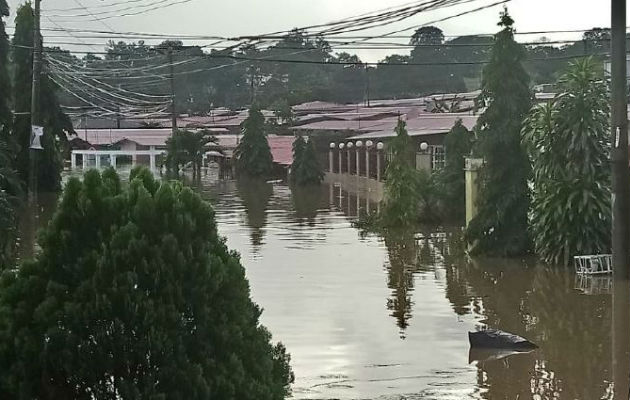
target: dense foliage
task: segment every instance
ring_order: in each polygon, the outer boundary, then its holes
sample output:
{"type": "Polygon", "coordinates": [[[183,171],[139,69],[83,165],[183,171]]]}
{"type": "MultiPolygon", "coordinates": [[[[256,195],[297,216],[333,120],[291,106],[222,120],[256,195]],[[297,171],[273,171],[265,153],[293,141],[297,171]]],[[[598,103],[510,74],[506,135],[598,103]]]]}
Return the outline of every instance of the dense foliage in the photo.
{"type": "Polygon", "coordinates": [[[12,116],[10,107],[11,93],[11,85],[9,71],[9,42],[5,27],[4,17],[9,16],[9,8],[5,0],[0,0],[0,137],[8,143],[12,121],[12,116]]]}
{"type": "Polygon", "coordinates": [[[216,142],[216,138],[207,130],[190,131],[186,130],[177,130],[171,137],[167,139],[166,144],[167,151],[166,160],[167,169],[171,172],[176,174],[183,166],[190,165],[195,176],[200,176],[201,169],[204,155],[207,149],[208,144],[216,142]]]}
{"type": "MultiPolygon", "coordinates": [[[[30,3],[26,3],[18,9],[15,21],[15,32],[13,40],[14,48],[12,55],[12,59],[14,67],[14,104],[17,114],[15,119],[14,132],[19,149],[17,156],[17,169],[23,181],[27,181],[30,167],[29,162],[29,155],[31,128],[31,122],[30,118],[33,59],[33,26],[34,16],[30,3]]],[[[38,190],[43,191],[52,191],[60,189],[60,173],[62,169],[62,153],[65,149],[67,142],[66,131],[73,131],[72,123],[68,117],[62,112],[55,95],[56,87],[46,73],[44,68],[41,75],[40,110],[42,124],[44,128],[44,135],[41,139],[43,150],[39,151],[37,167],[38,190]]]]}
{"type": "Polygon", "coordinates": [[[465,157],[470,155],[472,148],[472,135],[459,119],[444,139],[445,153],[445,162],[444,166],[441,170],[436,172],[435,180],[440,199],[441,206],[445,214],[450,219],[454,221],[462,221],[465,217],[465,175],[464,171],[465,163],[465,157]]]}
{"type": "Polygon", "coordinates": [[[291,167],[291,173],[290,177],[291,183],[301,186],[319,184],[323,181],[324,174],[317,158],[317,154],[312,140],[306,141],[303,136],[298,136],[293,143],[293,161],[291,167]]]}
{"type": "Polygon", "coordinates": [[[573,255],[607,253],[610,249],[611,199],[608,134],[610,113],[607,88],[603,76],[603,72],[592,59],[586,59],[572,64],[557,85],[561,91],[551,103],[534,106],[523,127],[523,142],[528,148],[533,168],[532,217],[531,226],[536,252],[545,262],[566,265],[573,255]]]}
{"type": "Polygon", "coordinates": [[[478,139],[476,152],[485,160],[479,176],[481,185],[478,202],[478,215],[471,221],[467,234],[473,252],[479,254],[510,256],[522,254],[529,250],[528,225],[529,192],[528,183],[530,168],[528,157],[521,144],[520,135],[523,121],[531,106],[532,98],[529,87],[529,77],[523,66],[523,61],[526,55],[525,49],[514,41],[513,19],[505,11],[502,15],[500,24],[503,28],[495,37],[490,63],[484,68],[482,92],[479,99],[482,106],[486,107],[477,124],[476,131],[478,139]]]}
{"type": "Polygon", "coordinates": [[[417,222],[419,215],[419,183],[420,178],[414,162],[415,153],[413,143],[406,130],[406,123],[400,118],[396,130],[397,136],[388,143],[388,151],[391,158],[386,171],[384,207],[381,218],[383,225],[394,227],[403,226],[417,222]]]}
{"type": "Polygon", "coordinates": [[[27,399],[283,399],[288,393],[292,376],[284,346],[270,344],[271,334],[258,322],[262,310],[251,301],[245,272],[236,253],[229,251],[217,231],[212,207],[191,190],[180,185],[156,181],[147,169],[133,169],[128,186],[123,185],[114,171],[110,169],[101,174],[94,170],[87,172],[82,182],[74,178],[68,182],[56,213],[40,238],[41,251],[35,259],[2,276],[0,295],[0,394],[2,398],[27,399]]]}
{"type": "Polygon", "coordinates": [[[10,147],[2,136],[0,136],[0,270],[9,266],[13,257],[15,241],[17,233],[16,209],[18,204],[19,197],[22,193],[22,184],[13,168],[13,155],[10,147]]]}
{"type": "MultiPolygon", "coordinates": [[[[163,50],[168,45],[174,49],[175,94],[178,113],[206,113],[210,105],[217,107],[240,108],[250,104],[254,97],[261,106],[274,110],[287,110],[284,104],[293,105],[308,101],[361,102],[367,98],[368,92],[372,98],[392,98],[415,97],[438,92],[445,93],[475,90],[480,88],[481,62],[489,60],[493,43],[492,38],[485,36],[466,36],[447,38],[439,28],[429,26],[419,28],[410,39],[410,54],[392,53],[383,58],[377,66],[367,67],[357,55],[345,52],[335,53],[325,38],[311,37],[296,29],[275,44],[256,47],[253,43],[245,48],[204,52],[202,48],[171,41],[154,47],[142,42],[112,42],[108,44],[104,58],[90,53],[81,59],[68,54],[55,53],[53,56],[71,64],[101,70],[116,69],[118,74],[127,67],[133,76],[133,69],[141,67],[154,68],[169,62],[163,50]],[[276,59],[295,61],[296,63],[271,61],[276,59]]],[[[536,84],[555,82],[559,71],[565,66],[567,58],[592,54],[601,56],[606,52],[610,37],[608,29],[594,29],[584,33],[583,40],[561,46],[539,42],[524,49],[532,59],[524,64],[536,84]]],[[[117,80],[105,72],[103,82],[115,86],[121,84],[124,89],[158,95],[170,92],[168,80],[147,85],[137,84],[138,79],[117,80]]],[[[63,105],[86,105],[66,92],[63,99],[63,105]]],[[[103,103],[96,95],[86,99],[95,104],[103,103]]]]}
{"type": "Polygon", "coordinates": [[[242,124],[242,131],[243,135],[234,153],[237,171],[240,174],[252,177],[266,177],[271,174],[273,165],[273,159],[267,139],[265,129],[265,118],[258,107],[252,107],[249,111],[249,116],[242,124]]]}

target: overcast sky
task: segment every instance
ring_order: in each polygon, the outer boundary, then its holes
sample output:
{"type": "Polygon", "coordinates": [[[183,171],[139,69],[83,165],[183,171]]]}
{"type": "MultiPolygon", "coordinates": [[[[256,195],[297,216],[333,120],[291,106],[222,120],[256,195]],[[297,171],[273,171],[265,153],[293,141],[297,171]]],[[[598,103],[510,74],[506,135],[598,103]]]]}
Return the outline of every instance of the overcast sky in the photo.
{"type": "MultiPolygon", "coordinates": [[[[138,0],[118,7],[102,8],[109,1],[121,2],[119,0],[42,0],[42,27],[54,27],[53,21],[66,28],[148,32],[177,35],[182,34],[232,36],[266,33],[327,22],[393,6],[409,3],[411,0],[204,0],[195,0],[138,15],[113,18],[99,22],[90,17],[65,18],[59,15],[86,14],[84,10],[58,11],[52,10],[76,8],[81,4],[96,12],[159,1],[161,5],[179,0],[138,0]]],[[[610,0],[513,0],[508,4],[509,10],[516,22],[516,29],[522,32],[537,31],[585,29],[610,25],[610,0]]],[[[448,35],[457,35],[495,32],[501,5],[489,9],[435,24],[448,35]]],[[[492,3],[497,0],[478,0],[471,3],[421,14],[376,32],[387,32],[415,25],[419,26],[441,18],[492,3]]],[[[370,50],[352,51],[366,61],[377,61],[393,51],[370,50]]],[[[102,49],[104,40],[82,39],[94,46],[72,47],[72,50],[87,50],[102,49]]],[[[45,32],[45,39],[48,44],[58,41],[79,42],[76,38],[46,37],[57,33],[45,32]]],[[[552,39],[571,39],[581,36],[574,34],[546,35],[552,39]]],[[[7,0],[13,12],[24,0],[7,0]]],[[[543,35],[531,37],[519,36],[519,40],[535,40],[543,35]]],[[[7,24],[12,26],[14,17],[13,13],[7,24]]],[[[208,43],[203,41],[185,43],[208,43]]]]}

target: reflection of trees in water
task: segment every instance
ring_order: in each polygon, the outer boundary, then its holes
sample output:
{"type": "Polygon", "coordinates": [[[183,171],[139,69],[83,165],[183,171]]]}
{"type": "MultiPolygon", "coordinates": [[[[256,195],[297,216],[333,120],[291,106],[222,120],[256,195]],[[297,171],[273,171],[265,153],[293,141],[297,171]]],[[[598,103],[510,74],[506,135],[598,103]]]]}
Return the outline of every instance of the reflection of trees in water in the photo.
{"type": "Polygon", "coordinates": [[[541,349],[533,353],[513,356],[507,359],[496,361],[479,362],[478,384],[484,389],[484,398],[490,399],[517,398],[531,398],[535,395],[542,399],[569,398],[582,399],[598,399],[605,395],[608,381],[611,377],[611,303],[610,296],[586,296],[573,289],[575,283],[573,275],[564,270],[532,266],[522,262],[506,260],[474,260],[468,263],[462,258],[445,257],[447,272],[447,284],[446,295],[457,313],[469,313],[468,304],[482,303],[477,310],[482,313],[488,326],[511,332],[532,340],[540,345],[541,349]]]}
{"type": "Polygon", "coordinates": [[[247,223],[251,230],[250,236],[252,245],[256,251],[263,243],[264,233],[264,227],[266,226],[267,210],[270,199],[273,193],[273,186],[263,180],[242,178],[237,181],[237,188],[239,196],[243,203],[245,210],[247,223]]]}
{"type": "Polygon", "coordinates": [[[390,232],[384,235],[384,239],[388,252],[389,262],[386,266],[388,274],[388,280],[387,285],[392,291],[392,295],[387,302],[387,308],[391,311],[391,315],[396,319],[400,332],[402,338],[404,338],[404,331],[408,327],[412,312],[412,301],[411,297],[414,286],[414,275],[418,270],[418,246],[415,240],[414,232],[411,230],[400,230],[402,231],[390,232]]]}
{"type": "Polygon", "coordinates": [[[291,187],[293,207],[294,207],[297,219],[299,223],[305,223],[309,226],[313,226],[319,210],[327,208],[328,204],[327,193],[327,188],[322,185],[317,185],[313,186],[295,186],[291,187]]]}

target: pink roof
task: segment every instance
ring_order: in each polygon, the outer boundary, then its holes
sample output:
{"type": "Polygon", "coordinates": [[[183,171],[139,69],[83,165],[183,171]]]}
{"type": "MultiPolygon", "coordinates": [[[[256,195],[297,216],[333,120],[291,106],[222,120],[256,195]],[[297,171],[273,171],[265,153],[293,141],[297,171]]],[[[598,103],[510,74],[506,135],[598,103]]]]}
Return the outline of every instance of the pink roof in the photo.
{"type": "MultiPolygon", "coordinates": [[[[443,134],[449,132],[457,120],[461,118],[463,125],[471,131],[474,127],[479,115],[461,114],[444,114],[425,114],[412,119],[407,119],[407,129],[410,136],[414,136],[438,134],[443,134]]],[[[398,119],[390,119],[386,121],[379,121],[383,124],[374,127],[363,134],[351,137],[350,139],[369,138],[391,137],[395,136],[395,128],[398,122],[398,119]]]]}

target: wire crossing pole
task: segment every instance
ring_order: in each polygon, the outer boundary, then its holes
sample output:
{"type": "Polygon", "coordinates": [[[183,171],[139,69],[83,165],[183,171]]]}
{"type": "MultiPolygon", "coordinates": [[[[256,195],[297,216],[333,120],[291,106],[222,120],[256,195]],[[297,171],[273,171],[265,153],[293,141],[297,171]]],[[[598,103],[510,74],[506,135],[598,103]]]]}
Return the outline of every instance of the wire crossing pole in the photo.
{"type": "Polygon", "coordinates": [[[175,90],[174,73],[173,54],[173,50],[171,46],[169,46],[168,49],[169,69],[170,71],[169,75],[171,95],[171,113],[172,127],[172,131],[173,137],[177,130],[177,122],[176,105],[175,90]]]}
{"type": "MultiPolygon", "coordinates": [[[[34,22],[33,41],[34,45],[33,60],[32,83],[31,104],[31,129],[29,146],[33,141],[34,132],[33,127],[40,125],[40,103],[39,105],[42,62],[42,44],[40,28],[41,0],[34,0],[34,22]]],[[[29,161],[28,188],[29,200],[36,200],[38,187],[37,180],[37,164],[38,150],[29,147],[29,161]]]]}
{"type": "Polygon", "coordinates": [[[630,176],[628,152],[627,82],[626,51],[626,0],[612,0],[612,14],[611,69],[612,105],[611,109],[612,121],[612,148],[611,152],[612,166],[612,225],[612,239],[613,267],[616,277],[622,279],[630,279],[630,176]]]}

